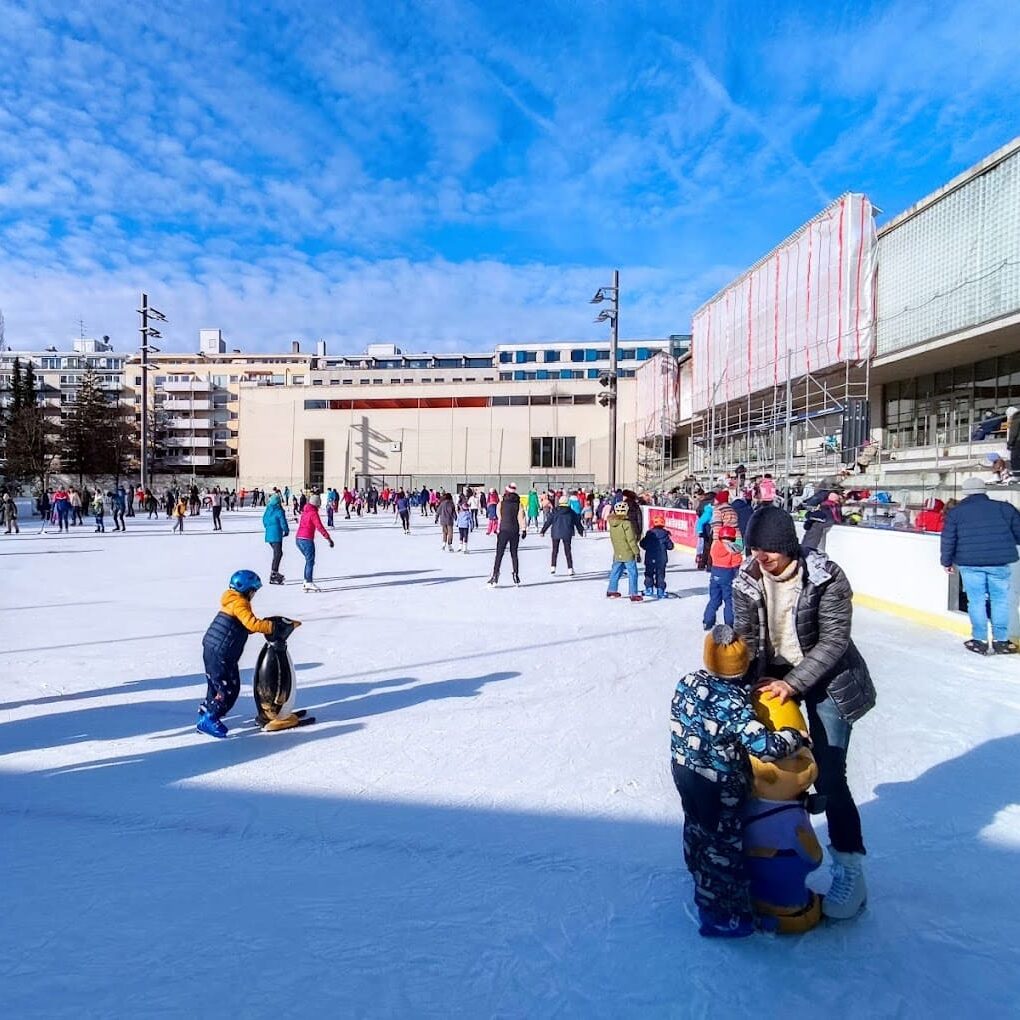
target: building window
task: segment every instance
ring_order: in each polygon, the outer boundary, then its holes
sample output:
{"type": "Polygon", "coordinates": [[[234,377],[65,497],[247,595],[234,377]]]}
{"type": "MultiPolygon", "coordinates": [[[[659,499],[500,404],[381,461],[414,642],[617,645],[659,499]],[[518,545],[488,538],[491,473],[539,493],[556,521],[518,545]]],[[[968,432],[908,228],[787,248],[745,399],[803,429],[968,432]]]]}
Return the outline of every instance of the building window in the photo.
{"type": "Polygon", "coordinates": [[[576,437],[532,437],[531,442],[531,466],[535,468],[573,468],[575,464],[576,437]]]}
{"type": "Polygon", "coordinates": [[[323,386],[323,380],[319,378],[312,379],[312,386],[323,386]]]}
{"type": "Polygon", "coordinates": [[[459,377],[453,377],[451,381],[454,383],[462,383],[463,379],[459,377]]]}
{"type": "Polygon", "coordinates": [[[385,380],[381,378],[372,378],[372,385],[379,385],[384,384],[385,380]]]}
{"type": "Polygon", "coordinates": [[[571,362],[583,362],[585,359],[585,353],[584,349],[572,349],[570,353],[570,358],[571,362]]]}
{"type": "Polygon", "coordinates": [[[341,381],[345,385],[349,385],[353,384],[353,380],[351,379],[346,379],[346,378],[341,381]]]}
{"type": "Polygon", "coordinates": [[[573,376],[573,371],[570,369],[561,369],[559,372],[559,379],[571,379],[573,376]]]}
{"type": "Polygon", "coordinates": [[[136,376],[135,379],[135,386],[141,386],[142,382],[142,377],[140,376],[136,376]]]}
{"type": "Polygon", "coordinates": [[[618,352],[618,360],[635,360],[636,352],[632,349],[620,349],[618,352]]]}
{"type": "Polygon", "coordinates": [[[501,351],[499,355],[499,360],[500,364],[509,364],[513,362],[513,352],[505,351],[501,351]]]}
{"type": "Polygon", "coordinates": [[[593,379],[597,380],[602,372],[598,369],[588,369],[586,374],[588,379],[593,379]]]}
{"type": "Polygon", "coordinates": [[[322,410],[327,409],[328,401],[324,400],[310,399],[303,402],[305,410],[322,410]]]}
{"type": "Polygon", "coordinates": [[[636,359],[640,361],[644,361],[649,359],[653,353],[648,347],[638,347],[636,350],[636,359]]]}
{"type": "Polygon", "coordinates": [[[556,350],[547,350],[544,354],[544,362],[548,363],[553,362],[560,362],[560,352],[556,350]]]}
{"type": "Polygon", "coordinates": [[[321,490],[324,486],[324,440],[318,439],[307,439],[305,443],[305,463],[306,469],[305,474],[307,483],[312,486],[321,490]]]}
{"type": "Polygon", "coordinates": [[[573,396],[573,403],[576,405],[594,405],[596,401],[596,396],[593,394],[578,394],[573,396]]]}
{"type": "Polygon", "coordinates": [[[500,372],[499,375],[499,381],[511,381],[513,377],[512,372],[500,372]]]}
{"type": "Polygon", "coordinates": [[[422,383],[431,383],[432,381],[431,377],[423,377],[421,380],[422,383]]]}
{"type": "Polygon", "coordinates": [[[524,381],[525,377],[525,374],[523,370],[515,370],[513,373],[513,377],[514,381],[524,381]]]}
{"type": "Polygon", "coordinates": [[[401,379],[399,378],[390,378],[389,382],[391,383],[389,384],[401,384],[401,379]]]}
{"type": "Polygon", "coordinates": [[[490,401],[491,406],[509,406],[510,402],[509,396],[493,396],[490,401]]]}
{"type": "Polygon", "coordinates": [[[547,380],[550,378],[550,374],[548,370],[544,369],[541,369],[536,372],[536,378],[539,380],[547,380]]]}
{"type": "Polygon", "coordinates": [[[537,351],[517,351],[515,354],[515,362],[518,364],[532,363],[537,361],[537,351]]]}

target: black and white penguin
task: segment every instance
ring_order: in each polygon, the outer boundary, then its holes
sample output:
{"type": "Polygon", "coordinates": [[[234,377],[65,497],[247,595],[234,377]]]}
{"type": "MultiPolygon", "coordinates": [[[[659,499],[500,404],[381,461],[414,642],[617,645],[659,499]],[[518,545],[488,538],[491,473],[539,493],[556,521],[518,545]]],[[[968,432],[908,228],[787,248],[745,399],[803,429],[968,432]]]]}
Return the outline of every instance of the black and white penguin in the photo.
{"type": "Polygon", "coordinates": [[[304,710],[294,710],[296,687],[295,672],[286,641],[300,622],[283,617],[270,617],[274,625],[273,632],[259,653],[254,673],[253,686],[257,710],[257,721],[263,729],[270,732],[310,724],[316,720],[307,716],[304,710]]]}

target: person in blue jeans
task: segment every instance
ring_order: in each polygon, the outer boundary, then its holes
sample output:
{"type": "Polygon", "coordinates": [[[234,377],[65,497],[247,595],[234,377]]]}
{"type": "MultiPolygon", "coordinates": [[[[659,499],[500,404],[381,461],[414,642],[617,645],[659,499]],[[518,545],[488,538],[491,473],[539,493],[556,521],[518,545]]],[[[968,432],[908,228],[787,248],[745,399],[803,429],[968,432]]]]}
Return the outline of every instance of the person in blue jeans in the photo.
{"type": "Polygon", "coordinates": [[[610,573],[607,594],[608,598],[620,598],[618,589],[620,580],[625,570],[628,576],[630,599],[633,603],[643,601],[643,596],[638,587],[637,563],[640,557],[640,550],[633,526],[629,519],[629,508],[627,503],[622,500],[615,504],[609,523],[609,532],[614,555],[614,560],[610,573]]]}
{"type": "Polygon", "coordinates": [[[964,647],[977,654],[1016,654],[1020,649],[1010,638],[1010,629],[1016,629],[1016,604],[1012,592],[1010,565],[1020,559],[1017,548],[1020,543],[1020,512],[1008,502],[989,499],[982,478],[972,477],[961,483],[965,498],[946,515],[941,536],[941,563],[949,574],[958,569],[967,598],[972,635],[964,647]],[[989,614],[991,619],[992,641],[988,640],[989,614]]]}

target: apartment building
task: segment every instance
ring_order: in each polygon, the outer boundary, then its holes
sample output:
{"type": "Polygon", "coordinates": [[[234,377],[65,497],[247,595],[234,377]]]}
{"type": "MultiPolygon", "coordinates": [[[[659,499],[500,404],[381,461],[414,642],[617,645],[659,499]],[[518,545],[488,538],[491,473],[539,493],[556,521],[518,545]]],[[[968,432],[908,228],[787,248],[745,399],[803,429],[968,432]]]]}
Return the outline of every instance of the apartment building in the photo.
{"type": "Polygon", "coordinates": [[[54,346],[41,351],[0,349],[0,407],[6,407],[10,400],[9,390],[12,382],[15,361],[19,362],[23,371],[30,363],[35,371],[38,397],[40,405],[59,416],[63,407],[75,401],[83,375],[91,368],[97,377],[100,389],[111,399],[123,399],[123,370],[128,354],[114,352],[108,339],[83,338],[73,340],[72,352],[60,352],[54,346]]]}
{"type": "MultiPolygon", "coordinates": [[[[246,354],[238,349],[228,350],[221,329],[201,329],[199,336],[199,351],[193,354],[169,353],[150,354],[148,362],[148,396],[159,453],[153,466],[157,472],[192,474],[223,478],[233,477],[236,472],[240,388],[243,383],[266,386],[307,384],[312,359],[295,344],[290,354],[246,354]]],[[[142,371],[140,355],[129,356],[124,366],[124,393],[141,419],[142,371]]]]}

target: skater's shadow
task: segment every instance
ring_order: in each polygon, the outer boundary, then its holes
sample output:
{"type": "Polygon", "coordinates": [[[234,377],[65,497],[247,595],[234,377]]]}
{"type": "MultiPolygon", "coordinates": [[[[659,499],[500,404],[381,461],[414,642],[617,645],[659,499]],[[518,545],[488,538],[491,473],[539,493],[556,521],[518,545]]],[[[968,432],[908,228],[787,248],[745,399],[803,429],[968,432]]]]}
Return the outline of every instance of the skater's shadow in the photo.
{"type": "Polygon", "coordinates": [[[449,679],[422,683],[415,677],[402,677],[365,684],[339,684],[306,688],[309,701],[309,710],[324,718],[345,720],[362,719],[411,707],[431,700],[476,697],[487,684],[521,676],[517,671],[503,671],[475,677],[449,679]],[[377,688],[392,688],[398,686],[407,688],[402,690],[389,690],[373,693],[377,688]],[[311,700],[314,693],[314,704],[311,700]]]}
{"type": "MultiPolygon", "coordinates": [[[[1011,894],[1020,857],[1015,775],[1020,735],[992,740],[909,781],[881,784],[863,810],[871,904],[859,918],[794,937],[752,941],[727,955],[737,980],[718,982],[720,946],[699,939],[686,915],[692,889],[682,863],[678,801],[669,822],[555,808],[572,790],[551,788],[547,810],[487,807],[498,794],[489,775],[473,788],[436,768],[435,791],[426,785],[431,764],[410,740],[406,759],[379,763],[381,771],[404,769],[401,797],[358,794],[332,795],[317,774],[305,794],[281,787],[270,759],[277,749],[320,743],[310,754],[325,772],[357,725],[326,724],[272,735],[255,734],[98,760],[71,767],[4,776],[3,805],[16,820],[19,838],[4,847],[22,880],[8,890],[0,949],[48,934],[45,956],[25,955],[7,1012],[24,1016],[26,1001],[59,970],[64,996],[106,1004],[101,983],[142,937],[173,931],[176,947],[237,933],[245,949],[275,952],[276,968],[256,968],[219,992],[241,1012],[286,1011],[295,989],[277,978],[281,966],[297,973],[310,952],[346,962],[342,1001],[334,987],[310,980],[300,988],[305,1012],[362,1015],[379,1002],[379,948],[402,952],[401,967],[388,978],[394,1002],[428,1004],[437,1015],[546,1015],[552,996],[565,1016],[669,1016],[677,1012],[676,958],[685,958],[685,1013],[723,1016],[752,1015],[763,989],[782,989],[784,1012],[817,1013],[818,980],[804,981],[806,952],[812,974],[830,975],[845,1003],[868,1002],[872,1015],[942,1016],[971,1014],[977,1000],[984,1016],[1014,1015],[1020,927],[1011,894]],[[220,911],[197,908],[189,885],[206,860],[238,862],[216,872],[220,911]],[[250,892],[281,867],[296,877],[282,902],[250,892]],[[444,790],[462,789],[475,802],[437,803],[444,790]],[[49,903],[42,913],[36,891],[44,881],[49,903]],[[52,837],[63,832],[77,835],[79,846],[52,837]]],[[[196,984],[223,975],[220,956],[197,953],[183,980],[175,967],[154,968],[144,990],[149,999],[183,1010],[196,984]]],[[[496,728],[490,748],[508,785],[534,767],[532,746],[496,728]]],[[[467,762],[479,746],[465,735],[467,762]]],[[[166,947],[175,964],[182,951],[166,947]]],[[[667,784],[668,754],[660,763],[667,784]]]]}
{"type": "MultiPolygon", "coordinates": [[[[53,704],[60,704],[102,697],[153,691],[168,691],[179,688],[198,687],[206,682],[204,673],[133,680],[128,680],[118,685],[50,695],[0,704],[0,710],[11,710],[29,706],[43,706],[53,704]]],[[[240,671],[242,690],[250,686],[254,669],[247,668],[240,671]]],[[[306,671],[319,668],[324,664],[320,662],[301,662],[295,664],[295,671],[306,671]]]]}

